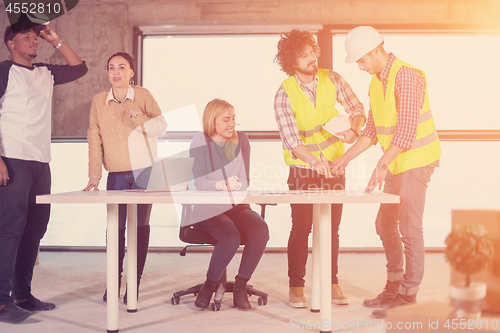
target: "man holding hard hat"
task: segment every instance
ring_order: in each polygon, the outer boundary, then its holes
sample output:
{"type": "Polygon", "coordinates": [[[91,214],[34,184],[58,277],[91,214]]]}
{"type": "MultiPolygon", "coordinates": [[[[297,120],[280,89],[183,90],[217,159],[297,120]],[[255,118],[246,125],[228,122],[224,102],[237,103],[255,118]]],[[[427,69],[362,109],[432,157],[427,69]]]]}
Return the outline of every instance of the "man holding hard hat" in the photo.
{"type": "Polygon", "coordinates": [[[383,244],[387,261],[387,282],[385,288],[376,298],[365,300],[363,304],[368,307],[379,308],[371,313],[374,318],[385,318],[387,309],[416,302],[416,295],[423,277],[425,257],[423,231],[423,215],[427,185],[434,170],[438,166],[441,153],[440,144],[430,108],[424,72],[402,61],[384,50],[384,40],[377,30],[368,26],[360,26],[347,33],[345,44],[347,54],[346,63],[357,63],[360,69],[372,75],[369,91],[370,97],[370,109],[366,126],[356,143],[341,157],[333,163],[333,171],[342,172],[350,161],[378,141],[383,149],[383,153],[364,192],[372,192],[376,187],[380,189],[385,180],[384,192],[400,195],[400,204],[381,204],[376,220],[376,230],[383,244]],[[404,260],[407,264],[403,270],[404,260]]]}
{"type": "MultiPolygon", "coordinates": [[[[365,120],[364,107],[345,80],[337,73],[327,69],[318,69],[317,62],[319,48],[312,34],[306,31],[292,30],[291,32],[282,34],[278,46],[276,61],[289,76],[281,85],[275,96],[275,116],[282,141],[285,163],[291,168],[287,182],[290,190],[327,189],[345,189],[345,175],[332,175],[330,163],[344,154],[344,143],[354,143],[365,120]],[[342,121],[334,122],[341,117],[335,107],[336,102],[341,103],[352,121],[347,120],[347,127],[342,127],[342,121]],[[324,129],[323,125],[330,121],[336,137],[324,129]]],[[[291,204],[292,226],[288,243],[289,303],[291,307],[307,307],[304,291],[306,264],[308,253],[308,237],[311,231],[313,212],[312,205],[302,204],[291,204]]],[[[348,305],[349,301],[338,285],[337,266],[339,243],[338,231],[342,212],[342,204],[332,205],[331,215],[332,219],[332,303],[348,305]]]]}

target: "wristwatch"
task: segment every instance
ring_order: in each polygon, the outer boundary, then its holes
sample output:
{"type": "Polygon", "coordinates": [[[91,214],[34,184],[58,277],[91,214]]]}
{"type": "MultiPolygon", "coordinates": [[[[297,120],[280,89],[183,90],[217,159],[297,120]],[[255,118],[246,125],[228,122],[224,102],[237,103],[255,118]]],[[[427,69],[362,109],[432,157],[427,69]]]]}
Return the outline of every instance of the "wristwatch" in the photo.
{"type": "Polygon", "coordinates": [[[382,163],[381,163],[377,165],[377,167],[383,170],[387,170],[388,168],[388,166],[386,164],[382,163]]]}
{"type": "Polygon", "coordinates": [[[59,49],[61,47],[62,43],[62,39],[61,38],[56,46],[54,46],[55,49],[59,49]]]}

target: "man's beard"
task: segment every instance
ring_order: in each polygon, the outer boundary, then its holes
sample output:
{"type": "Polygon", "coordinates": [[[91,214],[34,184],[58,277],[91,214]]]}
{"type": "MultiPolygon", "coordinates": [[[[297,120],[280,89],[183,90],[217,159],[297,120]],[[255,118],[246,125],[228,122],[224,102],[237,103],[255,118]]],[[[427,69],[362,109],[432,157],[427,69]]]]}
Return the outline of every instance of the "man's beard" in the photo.
{"type": "Polygon", "coordinates": [[[318,70],[318,68],[317,64],[314,63],[314,65],[311,69],[308,65],[308,68],[305,69],[297,68],[296,71],[302,74],[307,75],[313,75],[317,74],[318,70]]]}

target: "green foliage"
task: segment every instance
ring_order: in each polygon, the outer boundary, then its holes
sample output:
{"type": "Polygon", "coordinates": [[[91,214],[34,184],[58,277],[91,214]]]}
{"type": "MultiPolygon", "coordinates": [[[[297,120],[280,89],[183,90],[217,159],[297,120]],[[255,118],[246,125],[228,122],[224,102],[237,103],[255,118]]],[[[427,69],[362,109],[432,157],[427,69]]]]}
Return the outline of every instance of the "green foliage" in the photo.
{"type": "Polygon", "coordinates": [[[445,253],[447,261],[458,271],[464,273],[466,277],[465,286],[467,287],[470,285],[471,275],[477,273],[483,269],[492,257],[494,252],[493,241],[487,230],[481,224],[468,224],[455,227],[447,237],[445,241],[446,245],[446,249],[445,253]]]}

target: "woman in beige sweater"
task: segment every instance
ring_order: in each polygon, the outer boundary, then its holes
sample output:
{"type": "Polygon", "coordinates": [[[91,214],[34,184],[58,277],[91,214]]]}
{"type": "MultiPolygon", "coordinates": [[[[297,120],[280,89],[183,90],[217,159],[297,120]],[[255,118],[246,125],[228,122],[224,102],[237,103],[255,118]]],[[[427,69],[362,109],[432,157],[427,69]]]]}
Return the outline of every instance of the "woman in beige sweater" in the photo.
{"type": "MultiPolygon", "coordinates": [[[[166,122],[156,101],[147,89],[133,85],[132,80],[134,73],[134,60],[129,54],[121,52],[113,55],[109,58],[107,66],[108,79],[112,86],[110,90],[99,93],[93,97],[90,115],[90,126],[88,132],[89,156],[89,182],[83,191],[98,190],[103,165],[108,172],[106,190],[119,190],[145,188],[147,183],[139,181],[141,175],[147,174],[157,154],[157,137],[164,134],[167,126],[166,122]]],[[[150,229],[149,220],[152,205],[138,205],[137,234],[137,276],[138,288],[144,267],[148,249],[150,229]]],[[[121,285],[121,277],[123,269],[123,261],[125,253],[125,241],[126,205],[119,205],[119,285],[121,285]]],[[[108,300],[106,291],[103,296],[103,301],[108,300]]],[[[126,293],[123,301],[127,302],[126,293]]]]}

